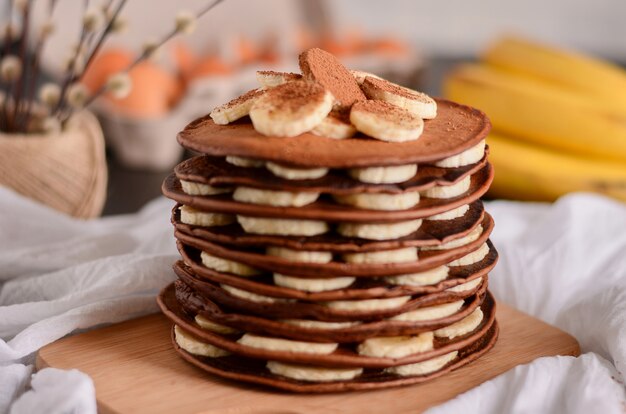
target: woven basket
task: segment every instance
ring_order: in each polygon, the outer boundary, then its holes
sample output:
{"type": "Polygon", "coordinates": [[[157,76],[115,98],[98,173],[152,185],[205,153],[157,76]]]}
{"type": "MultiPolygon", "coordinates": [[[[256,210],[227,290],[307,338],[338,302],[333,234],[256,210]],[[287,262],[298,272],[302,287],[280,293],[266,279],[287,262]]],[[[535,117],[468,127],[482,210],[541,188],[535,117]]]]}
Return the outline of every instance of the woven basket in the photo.
{"type": "Polygon", "coordinates": [[[25,135],[0,133],[0,185],[8,187],[21,194],[69,215],[84,219],[96,217],[101,214],[106,196],[107,172],[103,133],[97,120],[91,113],[83,112],[76,115],[69,129],[57,134],[31,134],[25,135]]]}

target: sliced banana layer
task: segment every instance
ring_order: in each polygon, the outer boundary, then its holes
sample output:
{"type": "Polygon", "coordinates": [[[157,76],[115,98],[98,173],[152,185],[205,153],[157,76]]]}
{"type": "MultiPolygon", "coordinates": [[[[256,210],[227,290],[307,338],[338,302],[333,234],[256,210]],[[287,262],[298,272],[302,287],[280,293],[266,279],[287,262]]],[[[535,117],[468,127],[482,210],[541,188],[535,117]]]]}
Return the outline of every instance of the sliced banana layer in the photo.
{"type": "Polygon", "coordinates": [[[201,255],[201,263],[208,268],[218,272],[235,274],[235,275],[247,277],[258,275],[262,273],[261,271],[245,264],[218,257],[210,254],[202,250],[201,255]]]}
{"type": "Polygon", "coordinates": [[[347,253],[342,255],[343,260],[348,263],[359,264],[376,264],[399,263],[418,261],[418,251],[416,247],[406,247],[406,248],[378,251],[358,253],[347,253]]]}
{"type": "Polygon", "coordinates": [[[175,340],[178,346],[189,353],[201,356],[215,358],[230,355],[230,352],[227,351],[210,344],[202,342],[197,339],[185,331],[177,325],[174,325],[175,340]]]}
{"type": "Polygon", "coordinates": [[[265,165],[267,169],[275,175],[275,176],[290,180],[298,180],[315,179],[320,178],[324,176],[328,173],[328,168],[316,168],[310,169],[285,167],[285,166],[268,161],[265,165]]]}
{"type": "Polygon", "coordinates": [[[434,320],[446,317],[454,314],[458,312],[464,304],[463,300],[452,302],[439,305],[421,308],[394,316],[388,319],[398,321],[406,321],[413,322],[434,320]]]}
{"type": "Polygon", "coordinates": [[[241,186],[236,188],[232,198],[237,201],[246,203],[282,207],[299,207],[310,204],[316,201],[320,193],[310,192],[296,192],[267,190],[241,186]]]}
{"type": "Polygon", "coordinates": [[[350,176],[357,180],[365,183],[378,184],[400,183],[406,181],[414,177],[418,168],[417,164],[407,164],[407,165],[358,168],[349,169],[348,172],[350,176]]]}
{"type": "Polygon", "coordinates": [[[400,358],[415,354],[432,350],[434,346],[433,340],[434,336],[432,332],[425,332],[415,336],[380,337],[367,339],[358,346],[358,354],[371,357],[396,358],[400,358]]]}
{"type": "Polygon", "coordinates": [[[387,368],[385,370],[386,372],[396,374],[402,376],[413,376],[426,375],[440,370],[457,357],[459,351],[454,351],[447,354],[421,362],[417,363],[387,368]]]}
{"type": "Polygon", "coordinates": [[[241,299],[247,300],[252,302],[261,303],[285,303],[293,301],[288,299],[276,298],[258,294],[237,288],[229,285],[221,284],[220,286],[231,295],[241,299]]]}
{"type": "Polygon", "coordinates": [[[468,244],[477,240],[481,235],[483,231],[482,225],[478,225],[475,229],[465,236],[457,239],[455,239],[437,246],[428,246],[422,247],[422,250],[447,250],[459,247],[468,244]]]}
{"type": "Polygon", "coordinates": [[[371,77],[375,79],[382,79],[382,78],[376,75],[369,72],[358,70],[350,70],[351,74],[352,74],[359,85],[362,85],[366,77],[371,77]]]}
{"type": "Polygon", "coordinates": [[[296,365],[273,361],[268,361],[266,366],[269,371],[274,374],[301,381],[320,382],[344,381],[353,379],[361,374],[363,370],[360,368],[332,368],[308,366],[296,365]]]}
{"type": "Polygon", "coordinates": [[[462,292],[469,291],[474,289],[480,285],[482,281],[482,278],[478,278],[468,282],[464,283],[451,288],[447,289],[447,291],[452,292],[462,292]]]}
{"type": "Polygon", "coordinates": [[[266,248],[266,254],[270,256],[280,257],[286,260],[295,262],[318,263],[329,263],[333,258],[332,252],[318,251],[312,251],[296,250],[287,248],[271,246],[266,248]]]}
{"type": "Polygon", "coordinates": [[[371,240],[389,240],[404,237],[415,232],[421,227],[422,220],[420,219],[389,223],[370,224],[350,223],[342,223],[338,225],[337,232],[346,237],[356,237],[371,240]]]}
{"type": "Polygon", "coordinates": [[[302,79],[301,74],[283,72],[269,71],[256,71],[256,78],[263,88],[269,89],[283,84],[288,82],[302,79]]]}
{"type": "Polygon", "coordinates": [[[275,285],[308,292],[318,292],[334,290],[345,288],[349,286],[354,282],[355,278],[351,277],[341,277],[321,279],[301,278],[283,275],[278,273],[274,273],[273,278],[275,285]]]}
{"type": "Polygon", "coordinates": [[[325,233],[330,229],[325,221],[309,220],[285,219],[279,219],[252,217],[237,215],[237,220],[244,230],[249,233],[258,234],[292,236],[313,236],[325,233]]]}
{"type": "Polygon", "coordinates": [[[399,297],[379,299],[357,300],[333,301],[325,302],[325,305],[333,309],[345,311],[352,311],[356,312],[384,310],[397,308],[402,306],[410,300],[412,296],[402,296],[399,297]]]}
{"type": "Polygon", "coordinates": [[[470,205],[466,204],[451,210],[438,214],[430,216],[425,218],[425,220],[430,220],[434,221],[443,220],[450,220],[464,216],[469,210],[470,205]]]}
{"type": "Polygon", "coordinates": [[[475,330],[479,326],[483,319],[483,313],[481,308],[478,308],[465,318],[455,323],[440,329],[434,331],[435,337],[442,337],[452,339],[458,336],[465,335],[475,330]]]}
{"type": "Polygon", "coordinates": [[[323,354],[329,354],[335,351],[338,345],[337,343],[320,343],[296,341],[279,338],[267,337],[246,333],[237,342],[246,346],[273,351],[293,352],[300,353],[323,354]]]}
{"type": "Polygon", "coordinates": [[[468,165],[476,163],[481,160],[484,156],[485,152],[485,140],[482,140],[480,143],[461,153],[444,159],[440,161],[435,163],[436,166],[446,168],[454,168],[468,165]]]}
{"type": "Polygon", "coordinates": [[[235,216],[230,214],[214,213],[204,212],[193,208],[193,207],[184,205],[179,208],[181,222],[191,225],[208,227],[215,226],[221,226],[230,224],[236,221],[235,216]]]}
{"type": "Polygon", "coordinates": [[[360,323],[358,322],[329,322],[313,320],[293,319],[285,319],[281,321],[286,323],[303,328],[308,329],[317,329],[321,330],[334,329],[342,329],[357,325],[360,323]]]}
{"type": "Polygon", "coordinates": [[[259,160],[254,159],[245,157],[233,156],[226,156],[225,160],[229,163],[236,166],[240,167],[249,168],[258,168],[264,166],[264,162],[259,160]]]}
{"type": "Polygon", "coordinates": [[[357,102],[353,105],[350,114],[350,120],[357,130],[373,138],[390,142],[403,142],[415,140],[419,138],[423,132],[424,124],[423,120],[419,117],[404,109],[386,102],[378,100],[368,100],[357,102]]]}
{"type": "Polygon", "coordinates": [[[430,96],[393,83],[383,79],[370,77],[366,77],[361,84],[361,88],[368,98],[387,102],[401,108],[403,108],[423,119],[431,119],[436,117],[437,111],[437,104],[430,96]]]}
{"type": "Polygon", "coordinates": [[[221,334],[234,334],[239,332],[239,330],[226,326],[216,323],[200,315],[195,315],[195,322],[202,328],[209,331],[221,334]]]}
{"type": "Polygon", "coordinates": [[[230,187],[216,187],[191,181],[181,180],[180,181],[183,192],[189,195],[207,196],[228,193],[232,192],[234,190],[230,187]]]}
{"type": "Polygon", "coordinates": [[[335,139],[346,139],[355,135],[357,129],[349,122],[349,115],[344,115],[334,110],[329,113],[329,114],[321,123],[311,130],[311,133],[320,136],[335,139]]]}
{"type": "Polygon", "coordinates": [[[465,266],[480,262],[488,255],[490,250],[488,244],[484,243],[476,250],[467,254],[459,259],[453,261],[448,264],[450,266],[465,266]]]}
{"type": "Polygon", "coordinates": [[[333,198],[339,203],[363,209],[367,209],[389,211],[405,210],[416,206],[420,200],[420,194],[416,190],[398,194],[376,193],[363,193],[340,195],[334,195],[333,198]]]}
{"type": "Polygon", "coordinates": [[[471,176],[467,176],[457,183],[452,185],[440,186],[435,186],[426,190],[422,192],[423,196],[430,198],[445,199],[456,197],[461,195],[468,191],[471,183],[471,176]]]}
{"type": "Polygon", "coordinates": [[[249,114],[250,111],[255,101],[266,92],[260,88],[248,91],[247,93],[232,100],[227,103],[216,108],[210,113],[210,116],[216,124],[224,125],[237,120],[249,114]]]}
{"type": "Polygon", "coordinates": [[[299,80],[282,84],[268,90],[254,102],[249,114],[256,131],[266,136],[293,137],[309,131],[322,122],[332,109],[334,98],[332,94],[317,83],[299,80]]]}
{"type": "Polygon", "coordinates": [[[449,267],[444,265],[422,272],[417,273],[385,277],[385,281],[391,284],[395,285],[418,286],[432,285],[444,280],[448,277],[449,271],[449,267]]]}

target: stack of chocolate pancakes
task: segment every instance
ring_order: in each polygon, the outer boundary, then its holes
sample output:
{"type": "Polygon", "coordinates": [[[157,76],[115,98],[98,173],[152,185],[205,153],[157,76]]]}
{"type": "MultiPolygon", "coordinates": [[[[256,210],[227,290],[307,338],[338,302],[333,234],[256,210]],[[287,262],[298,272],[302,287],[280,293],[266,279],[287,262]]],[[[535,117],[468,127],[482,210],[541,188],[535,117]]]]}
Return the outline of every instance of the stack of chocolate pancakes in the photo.
{"type": "Polygon", "coordinates": [[[480,200],[494,178],[484,140],[491,126],[486,116],[478,110],[406,89],[367,73],[346,70],[331,54],[313,48],[300,56],[301,74],[258,72],[261,87],[215,109],[210,115],[192,122],[177,137],[182,146],[202,154],[180,163],[162,185],[164,194],[178,203],[171,214],[181,258],[173,267],[179,279],[162,291],[158,304],[173,323],[173,345],[183,358],[215,375],[304,393],[380,388],[421,382],[447,373],[480,357],[494,345],[498,334],[494,301],[487,289],[489,271],[496,265],[497,253],[488,238],[495,224],[480,200]]]}

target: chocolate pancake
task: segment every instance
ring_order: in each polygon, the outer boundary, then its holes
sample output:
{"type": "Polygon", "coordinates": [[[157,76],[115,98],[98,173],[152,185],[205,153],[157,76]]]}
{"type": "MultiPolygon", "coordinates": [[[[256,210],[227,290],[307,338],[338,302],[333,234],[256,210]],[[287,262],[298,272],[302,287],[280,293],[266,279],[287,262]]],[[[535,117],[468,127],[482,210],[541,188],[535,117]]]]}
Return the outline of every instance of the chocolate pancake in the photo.
{"type": "Polygon", "coordinates": [[[271,302],[255,302],[232,295],[218,284],[196,278],[175,268],[180,280],[196,292],[198,296],[210,300],[228,308],[237,310],[246,313],[253,313],[266,316],[270,318],[286,319],[290,318],[305,319],[312,319],[331,322],[356,321],[371,321],[391,317],[414,310],[456,301],[470,297],[476,293],[486,290],[487,282],[486,276],[480,285],[470,290],[461,292],[445,291],[424,295],[415,295],[403,304],[394,308],[369,310],[349,311],[330,307],[321,303],[296,300],[286,300],[271,302]]]}
{"type": "Polygon", "coordinates": [[[391,285],[383,279],[371,278],[357,278],[353,284],[346,288],[319,292],[308,292],[281,286],[275,285],[270,274],[252,277],[243,277],[231,274],[218,272],[201,265],[199,250],[177,243],[178,248],[183,260],[176,263],[177,271],[182,271],[199,279],[203,279],[215,283],[222,283],[245,290],[267,296],[313,301],[343,300],[381,298],[434,293],[457,286],[488,274],[496,264],[498,256],[496,251],[492,244],[488,242],[490,250],[488,255],[481,261],[470,265],[450,267],[449,274],[446,279],[433,285],[418,286],[398,285],[391,285]]]}
{"type": "Polygon", "coordinates": [[[162,187],[162,191],[165,196],[178,202],[204,211],[237,214],[248,216],[290,219],[303,219],[320,220],[332,222],[387,222],[418,219],[441,213],[478,200],[488,189],[493,179],[493,167],[488,163],[480,170],[471,176],[470,188],[464,193],[457,197],[446,199],[439,199],[423,197],[417,205],[411,209],[391,211],[361,209],[336,203],[330,199],[322,197],[316,202],[300,207],[278,207],[233,201],[231,193],[211,196],[194,196],[184,193],[179,180],[173,173],[164,180],[162,187]]]}
{"type": "Polygon", "coordinates": [[[404,182],[396,184],[369,184],[361,182],[349,176],[345,170],[332,170],[321,178],[304,180],[291,180],[278,177],[264,168],[252,168],[238,167],[227,162],[224,158],[204,156],[195,157],[184,161],[176,166],[174,171],[178,179],[195,182],[217,187],[224,186],[244,186],[279,191],[305,192],[307,191],[328,194],[383,193],[401,193],[407,191],[421,191],[437,185],[451,185],[480,170],[487,162],[488,148],[485,155],[479,162],[458,168],[443,168],[430,165],[420,165],[416,175],[412,178],[404,182]]]}
{"type": "Polygon", "coordinates": [[[486,242],[493,228],[493,219],[486,213],[482,223],[483,231],[476,240],[462,246],[445,250],[420,250],[418,254],[419,260],[410,262],[371,264],[358,264],[335,261],[324,263],[293,262],[279,257],[266,255],[263,249],[236,249],[193,237],[183,233],[175,232],[175,237],[184,244],[205,251],[210,254],[218,257],[242,263],[268,272],[301,277],[320,278],[330,278],[339,276],[372,277],[390,276],[421,272],[448,263],[465,255],[477,249],[486,242]]]}
{"type": "Polygon", "coordinates": [[[196,356],[184,351],[175,343],[173,329],[172,332],[172,341],[177,352],[187,361],[208,372],[221,377],[239,381],[253,383],[293,392],[310,393],[320,393],[380,389],[420,383],[436,378],[470,363],[488,352],[495,344],[499,332],[498,325],[496,320],[483,337],[459,350],[457,357],[439,371],[422,376],[404,377],[377,369],[367,369],[358,377],[351,380],[327,382],[309,382],[292,379],[270,373],[265,366],[265,361],[237,356],[230,356],[218,358],[211,358],[196,356]]]}
{"type": "Polygon", "coordinates": [[[177,231],[193,237],[220,244],[249,247],[270,246],[278,246],[298,250],[347,252],[361,252],[412,247],[436,246],[467,235],[484,220],[484,209],[481,201],[477,200],[471,204],[465,215],[456,219],[435,221],[425,220],[416,232],[404,237],[381,241],[347,237],[331,232],[316,236],[307,237],[303,236],[281,236],[254,234],[245,232],[238,223],[222,226],[203,227],[186,224],[180,220],[179,204],[173,208],[171,221],[177,231]]]}
{"type": "Polygon", "coordinates": [[[329,354],[318,354],[269,350],[247,346],[236,342],[243,334],[221,335],[203,329],[194,322],[192,318],[186,315],[182,308],[176,307],[175,303],[169,303],[172,307],[166,308],[165,315],[174,323],[193,335],[201,342],[205,342],[240,356],[268,360],[282,361],[298,364],[335,367],[349,367],[382,368],[419,362],[439,356],[462,348],[482,337],[495,321],[495,305],[488,295],[481,308],[484,315],[480,325],[470,333],[450,339],[446,338],[435,338],[433,350],[398,358],[362,356],[358,354],[357,349],[358,343],[346,343],[339,345],[335,351],[329,354]]]}
{"type": "Polygon", "coordinates": [[[221,157],[231,155],[266,160],[297,167],[318,167],[339,168],[431,163],[462,152],[479,143],[490,131],[491,125],[484,113],[471,107],[439,99],[436,119],[425,120],[424,131],[418,140],[401,143],[390,143],[368,138],[362,135],[347,139],[340,140],[330,139],[307,133],[291,138],[265,136],[255,131],[248,117],[227,125],[216,125],[208,115],[198,119],[187,125],[183,131],[178,134],[178,142],[184,147],[205,154],[221,157]]]}
{"type": "Polygon", "coordinates": [[[303,341],[349,343],[362,341],[368,338],[379,336],[390,336],[413,335],[438,329],[449,325],[466,317],[484,302],[486,289],[464,299],[464,305],[455,313],[446,317],[425,321],[404,321],[381,319],[364,322],[338,329],[322,329],[306,328],[285,322],[279,319],[259,316],[254,313],[245,313],[225,307],[201,296],[189,286],[179,280],[165,288],[161,293],[158,300],[162,310],[173,309],[177,306],[186,312],[186,317],[193,317],[198,314],[216,323],[227,326],[245,332],[250,332],[267,336],[276,336],[303,341]],[[169,303],[176,300],[177,304],[169,303]]]}

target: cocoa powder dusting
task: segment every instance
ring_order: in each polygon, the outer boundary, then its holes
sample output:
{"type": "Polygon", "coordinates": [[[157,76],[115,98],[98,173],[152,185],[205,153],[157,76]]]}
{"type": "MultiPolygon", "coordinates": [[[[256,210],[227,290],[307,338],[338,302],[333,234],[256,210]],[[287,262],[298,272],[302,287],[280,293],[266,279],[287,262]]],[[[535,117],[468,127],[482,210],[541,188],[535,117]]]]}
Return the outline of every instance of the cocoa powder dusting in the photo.
{"type": "Polygon", "coordinates": [[[380,90],[392,93],[396,95],[415,100],[419,100],[422,98],[422,94],[400,86],[390,82],[383,79],[379,79],[372,77],[367,76],[363,83],[363,89],[367,91],[370,88],[376,90],[380,90]]]}
{"type": "Polygon", "coordinates": [[[416,122],[419,118],[407,110],[381,100],[366,100],[368,101],[358,102],[353,105],[352,111],[363,111],[374,114],[385,120],[392,122],[401,124],[404,123],[411,123],[416,122]]]}
{"type": "Polygon", "coordinates": [[[247,101],[247,100],[256,98],[264,94],[265,90],[258,88],[259,89],[254,89],[249,91],[242,95],[230,101],[224,105],[227,108],[231,108],[242,103],[247,101]]]}
{"type": "Polygon", "coordinates": [[[275,87],[266,92],[266,102],[278,111],[294,112],[303,106],[312,103],[323,102],[326,91],[322,86],[314,82],[301,80],[286,83],[275,87]]]}
{"type": "Polygon", "coordinates": [[[318,48],[313,48],[302,53],[299,57],[299,65],[304,77],[308,79],[316,81],[329,90],[340,103],[342,105],[349,108],[357,101],[361,101],[366,99],[354,77],[338,60],[335,56],[318,48]]]}
{"type": "Polygon", "coordinates": [[[270,76],[277,75],[282,75],[287,81],[300,80],[302,77],[302,75],[296,73],[288,72],[266,71],[257,71],[258,74],[270,76]]]}

